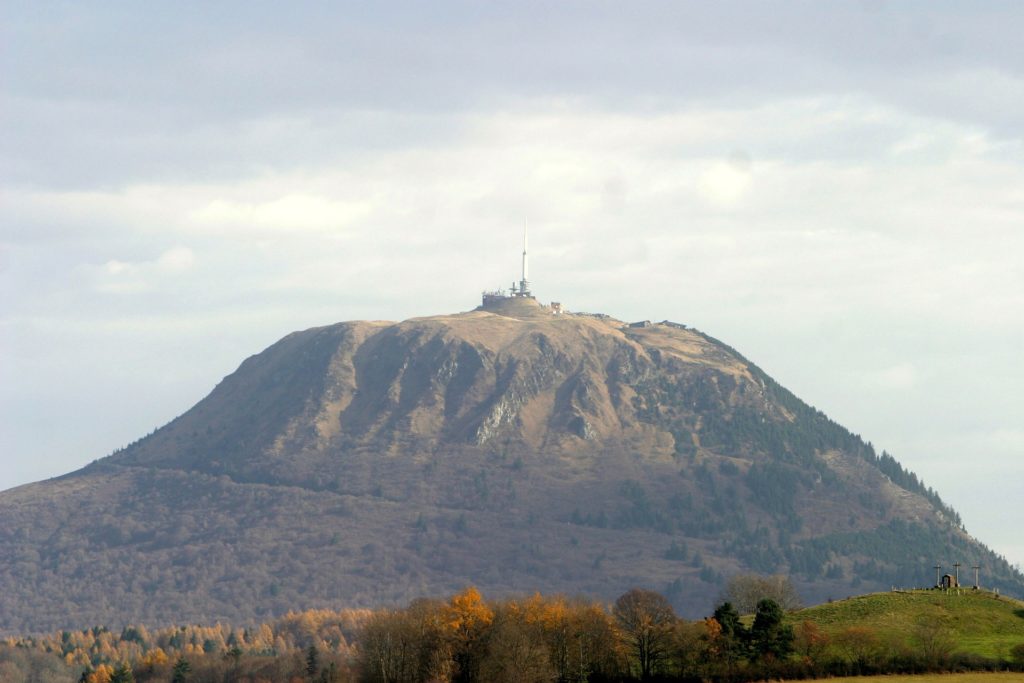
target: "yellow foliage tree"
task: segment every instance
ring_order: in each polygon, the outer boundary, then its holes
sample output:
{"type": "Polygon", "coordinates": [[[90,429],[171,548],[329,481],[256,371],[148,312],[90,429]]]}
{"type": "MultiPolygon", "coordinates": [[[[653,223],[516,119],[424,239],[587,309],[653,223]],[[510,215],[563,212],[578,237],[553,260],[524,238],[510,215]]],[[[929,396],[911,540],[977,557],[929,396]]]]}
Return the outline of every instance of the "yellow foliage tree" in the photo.
{"type": "Polygon", "coordinates": [[[274,635],[272,629],[268,624],[265,623],[261,625],[255,638],[254,645],[257,650],[261,651],[273,648],[274,644],[274,635]]]}
{"type": "Polygon", "coordinates": [[[494,613],[483,600],[479,591],[471,586],[452,597],[444,613],[445,622],[450,632],[458,642],[467,642],[475,637],[493,621],[494,613]]]}
{"type": "Polygon", "coordinates": [[[147,653],[138,660],[139,667],[147,670],[151,670],[167,663],[170,660],[162,648],[157,647],[147,653]]]}
{"type": "Polygon", "coordinates": [[[468,678],[474,678],[481,649],[476,646],[494,620],[494,612],[484,601],[479,591],[475,587],[471,586],[452,597],[442,612],[442,619],[447,636],[452,643],[452,654],[456,669],[468,678]]]}
{"type": "Polygon", "coordinates": [[[110,683],[114,672],[113,667],[107,664],[99,664],[94,672],[90,673],[85,679],[85,683],[110,683]]]}

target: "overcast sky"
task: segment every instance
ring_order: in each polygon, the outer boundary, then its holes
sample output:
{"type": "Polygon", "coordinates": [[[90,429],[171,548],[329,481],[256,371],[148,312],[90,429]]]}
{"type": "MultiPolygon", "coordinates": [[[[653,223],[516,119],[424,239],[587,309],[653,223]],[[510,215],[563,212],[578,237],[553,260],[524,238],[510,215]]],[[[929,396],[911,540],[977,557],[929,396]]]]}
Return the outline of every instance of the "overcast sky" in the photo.
{"type": "Polygon", "coordinates": [[[521,227],[531,224],[531,278],[539,298],[628,320],[669,319],[692,325],[730,344],[804,399],[913,469],[961,512],[968,530],[1015,563],[1024,563],[1024,73],[1024,4],[968,2],[518,2],[510,3],[64,3],[4,1],[0,7],[0,489],[68,472],[140,437],[189,408],[243,360],[293,330],[351,319],[394,319],[472,309],[482,289],[507,285],[517,276],[521,227]]]}

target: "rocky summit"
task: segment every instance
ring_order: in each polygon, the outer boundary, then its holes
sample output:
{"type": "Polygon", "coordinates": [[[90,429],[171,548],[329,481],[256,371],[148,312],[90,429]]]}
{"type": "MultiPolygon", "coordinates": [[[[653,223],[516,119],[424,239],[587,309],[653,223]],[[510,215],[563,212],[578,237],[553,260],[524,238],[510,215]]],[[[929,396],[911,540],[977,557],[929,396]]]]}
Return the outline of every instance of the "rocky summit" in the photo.
{"type": "Polygon", "coordinates": [[[471,583],[492,595],[540,591],[613,598],[635,585],[662,591],[687,616],[707,614],[724,580],[738,572],[789,573],[808,602],[897,585],[928,585],[935,560],[984,565],[984,584],[1018,595],[1024,592],[1024,577],[962,530],[956,513],[894,460],[805,404],[728,346],[698,331],[670,322],[629,324],[604,315],[561,313],[527,298],[509,299],[471,312],[390,322],[349,322],[297,332],[247,360],[192,409],[143,439],[74,473],[0,493],[0,631],[32,631],[102,624],[252,621],[293,609],[403,603],[418,596],[447,594],[471,583]]]}

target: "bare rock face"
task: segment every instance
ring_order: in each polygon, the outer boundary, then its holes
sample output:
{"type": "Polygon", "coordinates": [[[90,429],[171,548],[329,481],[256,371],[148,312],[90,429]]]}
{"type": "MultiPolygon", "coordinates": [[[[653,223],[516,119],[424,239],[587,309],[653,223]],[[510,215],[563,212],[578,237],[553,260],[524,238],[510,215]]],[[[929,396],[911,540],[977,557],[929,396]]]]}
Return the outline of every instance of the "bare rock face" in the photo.
{"type": "Polygon", "coordinates": [[[871,588],[926,584],[935,557],[991,567],[989,585],[1020,594],[1023,577],[959,528],[957,515],[894,461],[803,403],[730,348],[699,332],[671,323],[631,326],[603,315],[555,315],[529,301],[513,301],[486,310],[393,322],[351,322],[293,333],[244,363],[192,409],[148,437],[78,472],[0,494],[0,631],[228,619],[238,622],[305,607],[376,605],[451,591],[471,582],[492,593],[533,591],[583,593],[612,598],[637,584],[665,592],[686,615],[707,613],[722,581],[733,572],[792,573],[809,601],[871,588]]]}
{"type": "MultiPolygon", "coordinates": [[[[503,450],[542,451],[549,455],[570,456],[592,450],[595,444],[630,444],[657,452],[670,450],[674,437],[669,417],[677,419],[677,431],[685,429],[685,406],[653,405],[675,392],[702,391],[722,405],[756,407],[764,392],[743,361],[696,332],[665,325],[634,329],[604,316],[554,316],[529,310],[525,319],[485,312],[415,319],[395,324],[357,322],[310,330],[290,336],[245,363],[198,406],[151,437],[109,460],[115,464],[181,467],[214,473],[274,467],[282,457],[336,454],[367,450],[413,457],[447,449],[500,444],[503,450]],[[212,449],[221,456],[207,458],[212,449]]],[[[761,411],[775,421],[786,417],[769,403],[761,411]]]]}

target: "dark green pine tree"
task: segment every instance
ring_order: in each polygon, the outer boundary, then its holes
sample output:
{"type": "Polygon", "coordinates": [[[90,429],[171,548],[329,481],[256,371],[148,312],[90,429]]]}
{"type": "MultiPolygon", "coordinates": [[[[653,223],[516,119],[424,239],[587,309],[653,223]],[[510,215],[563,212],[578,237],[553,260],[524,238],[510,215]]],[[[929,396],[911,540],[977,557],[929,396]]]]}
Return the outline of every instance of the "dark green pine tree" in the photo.
{"type": "Polygon", "coordinates": [[[794,652],[794,635],[792,627],[783,623],[784,613],[782,609],[775,601],[766,598],[759,601],[756,610],[755,618],[750,631],[750,639],[753,652],[759,657],[773,656],[778,659],[782,659],[794,652]]]}
{"type": "Polygon", "coordinates": [[[134,683],[135,679],[132,671],[127,662],[121,662],[114,670],[109,683],[134,683]]]}
{"type": "Polygon", "coordinates": [[[188,675],[191,671],[191,667],[188,661],[181,657],[179,657],[172,670],[172,676],[171,683],[187,683],[188,675]]]}
{"type": "Polygon", "coordinates": [[[723,640],[723,648],[722,655],[731,668],[732,664],[746,655],[748,632],[740,621],[739,614],[730,602],[725,602],[714,610],[713,617],[721,627],[721,633],[723,640]]]}
{"type": "Polygon", "coordinates": [[[739,614],[735,609],[731,602],[726,602],[716,608],[713,614],[713,617],[721,627],[723,636],[739,638],[743,637],[744,628],[740,621],[739,614]]]}
{"type": "Polygon", "coordinates": [[[337,668],[334,662],[331,662],[329,666],[321,670],[319,681],[321,683],[336,683],[340,680],[337,672],[337,668]]]}
{"type": "Polygon", "coordinates": [[[311,680],[314,679],[319,670],[319,662],[318,653],[315,645],[310,645],[307,651],[306,664],[306,671],[308,676],[311,680]]]}

